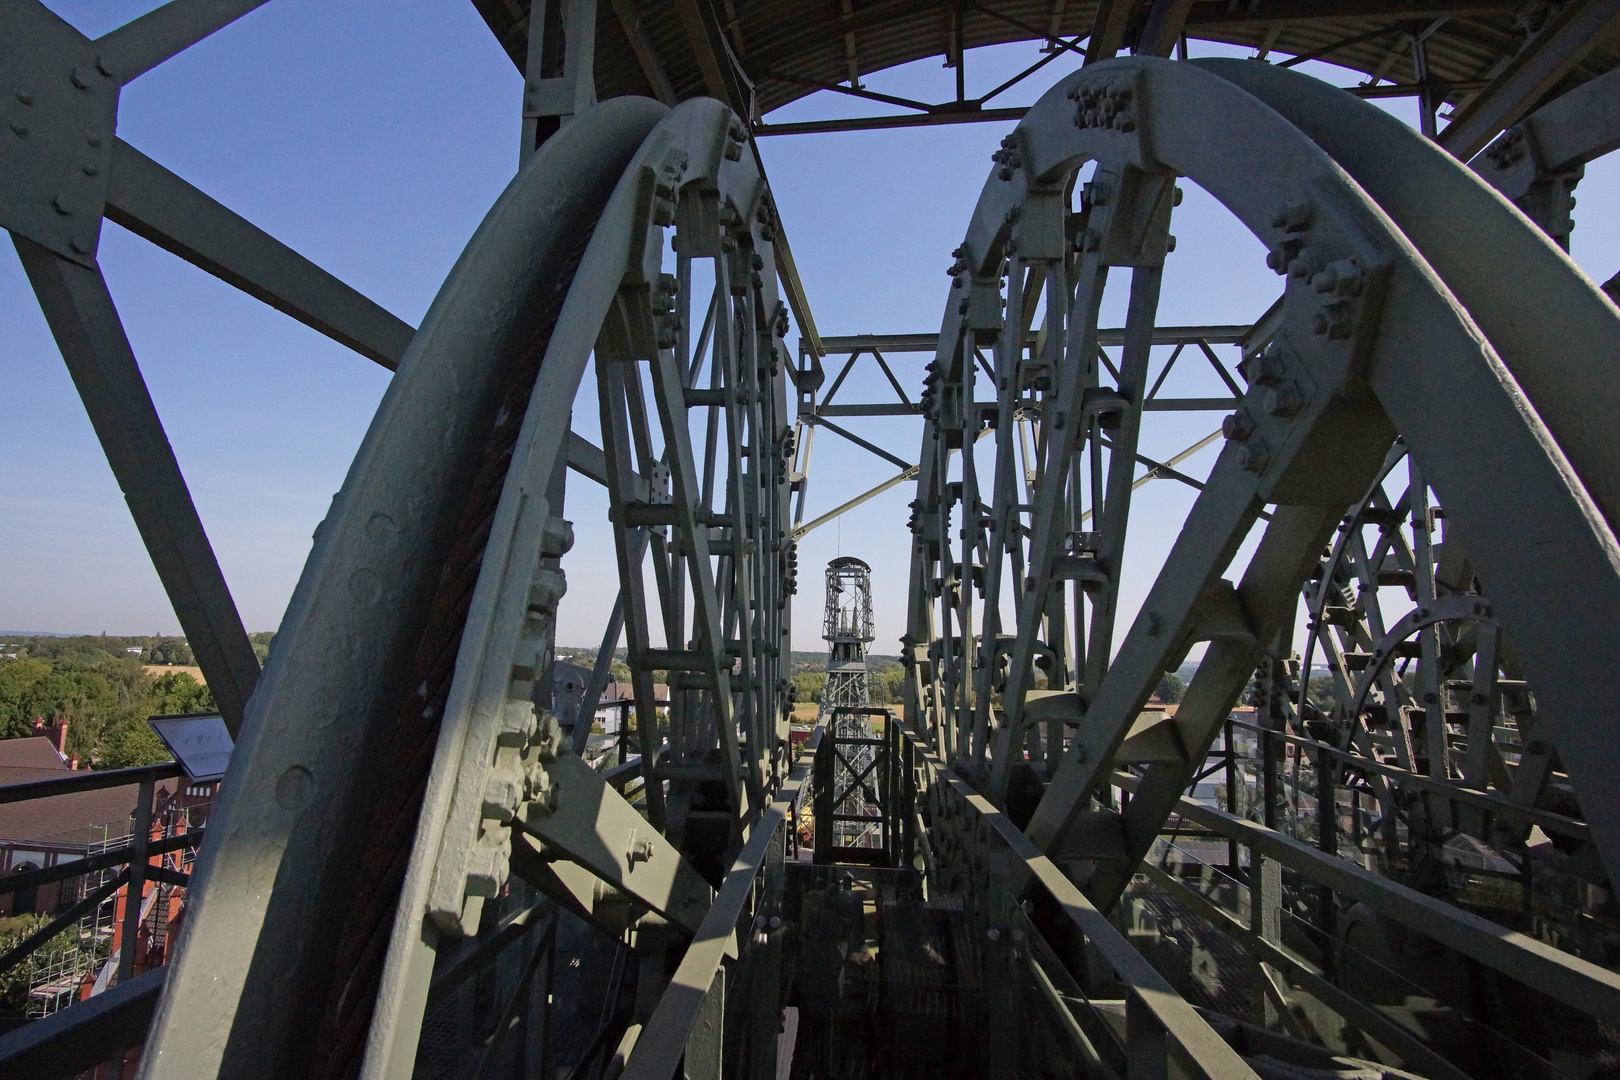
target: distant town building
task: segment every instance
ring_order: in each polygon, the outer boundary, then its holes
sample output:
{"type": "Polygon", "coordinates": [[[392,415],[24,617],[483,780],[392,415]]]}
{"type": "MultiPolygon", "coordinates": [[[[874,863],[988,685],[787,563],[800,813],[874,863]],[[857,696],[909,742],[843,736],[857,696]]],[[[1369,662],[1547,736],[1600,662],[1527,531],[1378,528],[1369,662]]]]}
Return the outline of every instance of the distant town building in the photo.
{"type": "MultiPolygon", "coordinates": [[[[128,841],[140,786],[132,784],[117,787],[0,804],[0,889],[4,888],[6,875],[58,865],[128,841]]],[[[0,785],[49,780],[75,772],[78,761],[65,752],[67,724],[48,725],[36,719],[37,736],[0,741],[0,785]]],[[[169,779],[156,784],[153,803],[154,829],[160,829],[179,813],[186,816],[190,828],[199,828],[218,787],[217,783],[188,784],[182,779],[169,779]]],[[[53,914],[74,904],[83,894],[84,878],[77,878],[0,894],[0,916],[32,913],[53,914]]]]}
{"type": "MultiPolygon", "coordinates": [[[[592,721],[606,733],[620,732],[634,709],[635,700],[633,684],[626,682],[609,682],[604,688],[592,721]]],[[[667,711],[669,704],[669,687],[664,684],[654,684],[655,709],[662,715],[667,711]]]]}

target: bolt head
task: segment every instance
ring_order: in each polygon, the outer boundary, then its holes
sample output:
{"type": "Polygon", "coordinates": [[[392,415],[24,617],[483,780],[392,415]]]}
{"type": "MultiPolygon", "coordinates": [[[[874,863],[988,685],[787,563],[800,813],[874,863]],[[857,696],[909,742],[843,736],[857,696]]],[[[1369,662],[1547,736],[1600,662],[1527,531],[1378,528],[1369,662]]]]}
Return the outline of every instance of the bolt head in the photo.
{"type": "Polygon", "coordinates": [[[74,86],[82,90],[89,90],[92,80],[90,74],[80,67],[74,67],[70,75],[70,80],[74,86]]]}
{"type": "Polygon", "coordinates": [[[1271,388],[1266,395],[1266,408],[1270,415],[1282,418],[1293,417],[1303,405],[1303,397],[1295,386],[1288,385],[1271,388]]]}
{"type": "Polygon", "coordinates": [[[115,71],[108,60],[105,57],[97,56],[95,62],[96,69],[103,77],[110,78],[114,77],[115,71]]]}
{"type": "Polygon", "coordinates": [[[67,193],[57,194],[52,203],[55,210],[60,214],[65,216],[73,214],[75,208],[73,199],[67,193]]]}
{"type": "Polygon", "coordinates": [[[1222,434],[1228,441],[1240,441],[1245,440],[1253,433],[1254,427],[1252,419],[1245,412],[1236,412],[1224,418],[1222,424],[1222,434]]]}
{"type": "Polygon", "coordinates": [[[1264,470],[1269,461],[1269,455],[1264,445],[1257,441],[1244,444],[1240,450],[1238,459],[1240,466],[1247,471],[1258,473],[1264,470]]]}
{"type": "Polygon", "coordinates": [[[86,240],[79,234],[74,233],[69,240],[69,245],[72,250],[79,254],[90,254],[93,250],[93,244],[86,240]]]}
{"type": "Polygon", "coordinates": [[[22,121],[12,120],[9,125],[12,132],[19,138],[27,138],[30,133],[29,127],[22,121]]]}
{"type": "Polygon", "coordinates": [[[14,91],[16,99],[22,104],[26,106],[34,104],[34,95],[26,88],[18,86],[14,91]]]}

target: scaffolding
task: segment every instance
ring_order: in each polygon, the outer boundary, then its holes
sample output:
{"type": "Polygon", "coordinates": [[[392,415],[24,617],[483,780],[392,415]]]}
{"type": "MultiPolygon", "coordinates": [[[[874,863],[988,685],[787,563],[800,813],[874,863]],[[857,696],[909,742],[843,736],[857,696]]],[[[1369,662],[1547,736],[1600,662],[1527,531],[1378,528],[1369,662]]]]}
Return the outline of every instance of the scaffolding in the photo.
{"type": "MultiPolygon", "coordinates": [[[[90,980],[109,952],[115,924],[114,895],[87,913],[61,935],[70,937],[66,948],[47,946],[36,950],[28,959],[28,988],[24,1014],[34,1018],[52,1015],[79,1000],[84,984],[90,980]]],[[[72,890],[73,895],[61,898],[61,906],[68,906],[93,892],[117,876],[119,868],[113,867],[64,883],[64,891],[72,890]]],[[[129,844],[130,836],[109,837],[107,825],[88,826],[89,835],[85,855],[92,856],[129,844]]]]}

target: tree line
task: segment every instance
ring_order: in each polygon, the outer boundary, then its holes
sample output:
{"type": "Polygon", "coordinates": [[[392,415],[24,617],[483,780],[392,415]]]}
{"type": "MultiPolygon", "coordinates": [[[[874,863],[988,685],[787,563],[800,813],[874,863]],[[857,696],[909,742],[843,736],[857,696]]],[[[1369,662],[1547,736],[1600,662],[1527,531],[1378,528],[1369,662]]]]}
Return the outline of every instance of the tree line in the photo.
{"type": "MultiPolygon", "coordinates": [[[[196,660],[183,638],[155,635],[148,637],[29,637],[0,635],[0,740],[34,736],[36,718],[51,726],[67,721],[66,750],[94,769],[118,768],[169,761],[169,753],[146,722],[149,716],[212,711],[217,707],[210,690],[185,671],[152,673],[146,665],[190,666],[196,660]]],[[[252,634],[254,646],[262,663],[273,633],[252,634]]]]}

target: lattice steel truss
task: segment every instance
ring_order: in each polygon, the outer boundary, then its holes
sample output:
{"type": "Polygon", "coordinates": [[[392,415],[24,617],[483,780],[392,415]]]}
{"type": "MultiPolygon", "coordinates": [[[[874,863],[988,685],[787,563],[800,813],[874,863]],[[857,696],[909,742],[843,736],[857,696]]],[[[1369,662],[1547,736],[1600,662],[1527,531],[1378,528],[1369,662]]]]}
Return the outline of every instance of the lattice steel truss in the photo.
{"type": "MultiPolygon", "coordinates": [[[[192,878],[133,844],[120,879],[188,885],[175,960],[0,1040],[0,1065],[26,1076],[72,1075],[144,1043],[143,1077],[406,1077],[418,1068],[423,1017],[480,972],[505,972],[472,1071],[511,1071],[539,965],[557,963],[563,912],[612,958],[601,1024],[575,1064],[628,1077],[775,1075],[787,946],[789,818],[842,735],[873,742],[866,714],[793,755],[786,676],[798,538],[881,491],[915,481],[904,723],[891,722],[855,796],[884,821],[884,854],[944,898],[982,965],[997,1076],[1043,1061],[1094,1077],[1253,1077],[1256,1053],[1377,1047],[1381,1067],[1448,1079],[1500,1069],[1392,1017],[1379,989],[1463,970],[1495,994],[1464,1017],[1522,1076],[1599,1063],[1620,1020],[1612,868],[1620,865],[1612,628],[1620,623],[1620,310],[1568,260],[1571,194],[1586,162],[1620,144],[1619,0],[1447,5],[1103,0],[1099,5],[851,3],[826,16],[797,4],[654,0],[474,2],[525,79],[522,168],[485,218],[419,329],[406,324],[116,137],[122,86],[258,5],[254,0],[175,0],[92,42],[34,0],[0,1],[0,212],[154,563],[238,747],[192,878]],[[96,261],[102,220],[115,221],[397,374],[314,546],[266,668],[258,667],[96,261]],[[754,140],[764,134],[1014,118],[956,256],[939,334],[822,338],[812,318],[754,140]],[[1283,296],[1228,326],[1159,327],[1156,312],[1181,179],[1200,185],[1265,245],[1283,296]],[[553,695],[553,640],[572,539],[568,487],[587,479],[607,490],[621,590],[588,685],[563,708],[553,695]],[[1158,477],[1199,492],[1139,612],[1120,609],[1133,490],[1158,477]],[[600,775],[578,757],[618,642],[628,647],[639,755],[600,775]],[[806,522],[814,429],[867,448],[900,472],[806,522]],[[1168,980],[1182,938],[1150,941],[1149,911],[1196,917],[1188,968],[1217,1004],[1248,994],[1247,1033],[1210,1026],[1168,980]],[[914,102],[866,90],[863,72],[942,52],[959,77],[955,102],[914,102]],[[779,127],[763,111],[821,88],[910,109],[913,114],[779,127]],[[971,45],[1039,40],[1048,53],[1000,90],[969,100],[962,76],[971,45]],[[1140,453],[1145,416],[1226,413],[1165,462],[1140,453]],[[920,456],[910,463],[839,425],[848,416],[922,418],[920,456]],[[1030,109],[996,110],[995,95],[1063,55],[1084,61],[1030,109]],[[1159,396],[1181,355],[1206,357],[1229,396],[1159,396]],[[863,354],[888,375],[897,403],[833,401],[863,354]],[[1144,709],[1158,682],[1197,646],[1204,656],[1178,710],[1144,709]],[[1321,56],[1369,74],[1353,95],[1282,69],[1321,56]],[[1283,64],[1186,59],[1188,38],[1246,43],[1283,64]],[[601,447],[569,431],[582,385],[600,402],[601,447]],[[916,403],[884,355],[933,354],[916,403]],[[1416,96],[1421,134],[1354,98],[1416,96]],[[1243,972],[1210,971],[1204,932],[1241,945],[1243,972]],[[1109,277],[1129,288],[1125,326],[1098,325],[1109,277]],[[1224,435],[1207,477],[1177,468],[1224,435]],[[1216,774],[1228,782],[1225,809],[1197,793],[1216,774]],[[826,357],[850,356],[824,395],[826,357]],[[652,688],[668,672],[667,720],[652,688]]],[[[828,624],[833,705],[863,705],[872,616],[863,563],[829,570],[828,624]]]]}

